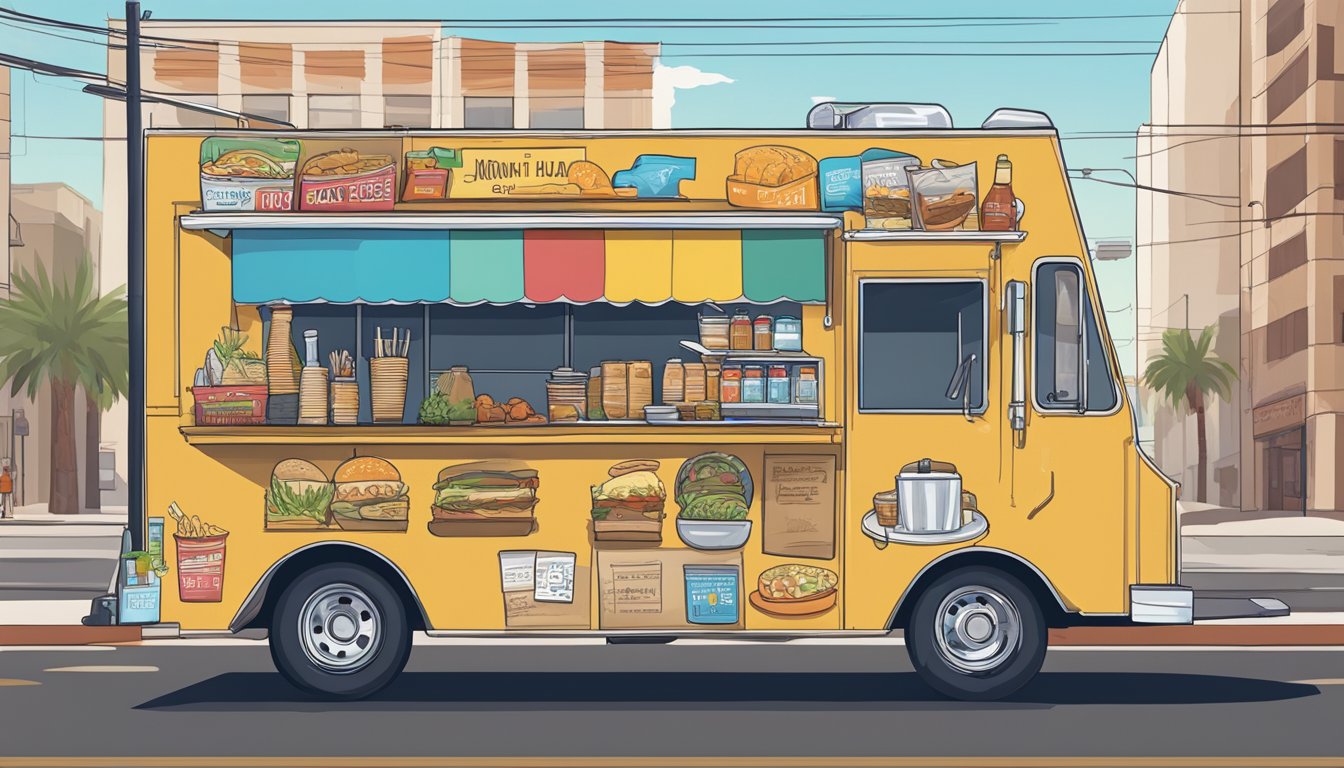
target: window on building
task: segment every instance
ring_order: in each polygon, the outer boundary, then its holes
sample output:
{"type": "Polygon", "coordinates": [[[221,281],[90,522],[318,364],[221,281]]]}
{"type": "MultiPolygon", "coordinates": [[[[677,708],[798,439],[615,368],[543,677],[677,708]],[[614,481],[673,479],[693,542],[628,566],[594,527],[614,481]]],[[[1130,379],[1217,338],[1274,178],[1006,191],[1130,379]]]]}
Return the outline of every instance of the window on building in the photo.
{"type": "Polygon", "coordinates": [[[529,102],[529,127],[535,129],[579,129],[584,127],[584,99],[580,96],[566,96],[564,97],[530,97],[529,102]]]}
{"type": "Polygon", "coordinates": [[[1304,49],[1270,84],[1267,90],[1266,105],[1269,122],[1273,121],[1295,103],[1305,92],[1309,84],[1308,50],[1304,49]]]}
{"type": "Polygon", "coordinates": [[[1308,339],[1307,309],[1303,308],[1270,323],[1266,328],[1266,359],[1270,362],[1285,358],[1306,348],[1308,339]]]}
{"type": "Polygon", "coordinates": [[[512,97],[493,97],[469,96],[464,98],[464,127],[478,129],[508,129],[514,127],[514,101],[512,97]]]}
{"type": "Polygon", "coordinates": [[[1269,55],[1278,53],[1286,48],[1304,29],[1304,0],[1275,0],[1269,7],[1266,22],[1266,48],[1269,55]]]}
{"type": "Polygon", "coordinates": [[[1306,263],[1308,254],[1306,233],[1303,231],[1285,241],[1271,247],[1268,256],[1268,279],[1272,280],[1306,263]]]}
{"type": "Polygon", "coordinates": [[[116,454],[112,451],[99,451],[98,456],[98,489],[110,491],[116,490],[116,454]]]}
{"type": "Polygon", "coordinates": [[[242,95],[241,111],[247,114],[273,119],[286,123],[290,123],[290,94],[267,94],[246,94],[242,95]]]}
{"type": "Polygon", "coordinates": [[[860,283],[859,374],[859,407],[861,411],[962,411],[964,398],[952,390],[956,382],[968,388],[970,410],[981,413],[985,407],[985,341],[987,325],[985,285],[982,281],[871,280],[860,283]]]}
{"type": "Polygon", "coordinates": [[[1333,174],[1333,196],[1335,200],[1344,200],[1344,139],[1335,139],[1333,145],[1334,151],[1333,174]]]}
{"type": "Polygon", "coordinates": [[[428,95],[389,95],[384,97],[384,127],[421,128],[428,128],[432,126],[432,98],[428,95]]]}
{"type": "Polygon", "coordinates": [[[362,120],[360,97],[356,94],[332,94],[328,95],[309,95],[308,100],[308,127],[316,129],[343,129],[360,128],[362,120]]]}
{"type": "Polygon", "coordinates": [[[1034,387],[1036,404],[1039,409],[1105,412],[1116,407],[1118,397],[1080,267],[1075,263],[1045,262],[1036,269],[1033,351],[1035,376],[1034,387]]]}
{"type": "Polygon", "coordinates": [[[1286,160],[1270,168],[1266,176],[1265,209],[1267,219],[1279,218],[1292,211],[1307,195],[1307,148],[1304,146],[1286,160]]]}

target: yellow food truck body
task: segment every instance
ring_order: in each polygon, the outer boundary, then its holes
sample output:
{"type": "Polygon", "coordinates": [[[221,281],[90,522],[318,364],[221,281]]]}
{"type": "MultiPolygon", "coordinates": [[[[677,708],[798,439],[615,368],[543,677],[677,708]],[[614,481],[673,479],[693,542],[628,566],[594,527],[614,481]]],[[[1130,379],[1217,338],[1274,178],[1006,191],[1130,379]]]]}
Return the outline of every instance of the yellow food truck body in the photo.
{"type": "Polygon", "coordinates": [[[1192,597],[1180,584],[1174,489],[1136,447],[1134,421],[1054,129],[806,131],[666,131],[622,133],[322,132],[151,133],[147,140],[146,528],[162,586],[158,620],[188,633],[260,627],[328,673],[314,677],[276,655],[291,680],[333,695],[365,695],[391,677],[368,681],[366,644],[393,658],[410,632],[656,638],[731,633],[793,637],[905,629],[919,667],[939,655],[952,695],[997,696],[998,663],[1044,653],[1043,629],[1091,619],[1190,622],[1192,597]],[[1006,161],[1011,164],[1012,228],[984,232],[992,188],[1006,161]],[[345,567],[358,590],[331,588],[331,569],[345,567]],[[924,601],[931,628],[924,641],[910,635],[924,601]],[[742,307],[755,349],[713,349],[742,343],[742,307]]]}

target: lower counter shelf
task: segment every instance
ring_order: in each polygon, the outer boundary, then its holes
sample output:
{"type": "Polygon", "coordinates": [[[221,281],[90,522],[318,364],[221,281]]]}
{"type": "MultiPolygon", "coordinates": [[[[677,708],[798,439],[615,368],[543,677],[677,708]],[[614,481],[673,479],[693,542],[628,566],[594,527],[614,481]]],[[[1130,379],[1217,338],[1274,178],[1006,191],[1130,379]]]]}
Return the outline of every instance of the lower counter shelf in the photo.
{"type": "Polygon", "coordinates": [[[878,523],[875,511],[870,510],[862,518],[862,532],[881,546],[891,543],[922,545],[935,545],[959,543],[969,541],[985,534],[988,530],[988,521],[980,511],[974,510],[970,521],[957,529],[945,532],[917,533],[901,528],[884,527],[878,523]]]}
{"type": "Polygon", "coordinates": [[[839,445],[844,431],[837,423],[779,424],[708,422],[670,426],[657,426],[640,423],[599,425],[560,424],[514,427],[441,427],[405,425],[316,426],[265,425],[251,426],[182,426],[180,430],[186,441],[193,445],[329,445],[558,444],[788,444],[839,445]]]}

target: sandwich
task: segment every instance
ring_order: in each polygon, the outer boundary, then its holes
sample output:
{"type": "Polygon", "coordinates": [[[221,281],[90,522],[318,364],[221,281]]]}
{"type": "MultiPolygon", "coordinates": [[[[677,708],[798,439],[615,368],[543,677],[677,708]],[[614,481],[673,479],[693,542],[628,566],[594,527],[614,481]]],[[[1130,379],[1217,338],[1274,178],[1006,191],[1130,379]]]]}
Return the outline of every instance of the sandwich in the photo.
{"type": "Polygon", "coordinates": [[[591,489],[594,540],[643,541],[661,541],[661,529],[667,492],[656,472],[660,465],[655,460],[635,460],[618,463],[608,470],[609,479],[591,489]]]}
{"type": "Polygon", "coordinates": [[[531,520],[537,502],[538,472],[530,469],[500,470],[458,467],[441,469],[434,487],[436,494],[431,511],[434,520],[482,521],[501,520],[531,520]]]}
{"type": "Polygon", "coordinates": [[[680,508],[679,518],[702,520],[746,520],[750,506],[752,493],[750,475],[741,459],[730,454],[711,452],[691,458],[684,463],[678,474],[676,489],[676,501],[680,508]]]}
{"type": "Polygon", "coordinates": [[[396,467],[386,460],[375,457],[358,457],[348,460],[338,467],[334,475],[334,489],[333,500],[330,507],[336,521],[344,530],[405,530],[409,515],[409,501],[407,490],[396,467]]]}
{"type": "Polygon", "coordinates": [[[266,516],[265,527],[276,529],[308,529],[328,525],[331,518],[330,506],[334,491],[333,485],[324,473],[316,465],[301,459],[285,459],[275,466],[265,498],[266,516]]]}

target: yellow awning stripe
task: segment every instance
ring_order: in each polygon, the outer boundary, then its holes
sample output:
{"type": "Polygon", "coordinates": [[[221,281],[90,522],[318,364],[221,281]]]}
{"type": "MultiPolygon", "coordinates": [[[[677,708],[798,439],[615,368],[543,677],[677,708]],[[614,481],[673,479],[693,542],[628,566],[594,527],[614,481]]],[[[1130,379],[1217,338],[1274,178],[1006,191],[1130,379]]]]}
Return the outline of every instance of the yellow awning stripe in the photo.
{"type": "Polygon", "coordinates": [[[683,303],[696,303],[706,301],[734,301],[743,296],[742,245],[740,231],[675,230],[672,236],[672,298],[683,303]]]}
{"type": "Polygon", "coordinates": [[[605,241],[605,297],[608,302],[623,303],[639,301],[650,303],[664,302],[672,293],[673,271],[673,236],[670,230],[607,230],[605,241]]]}

